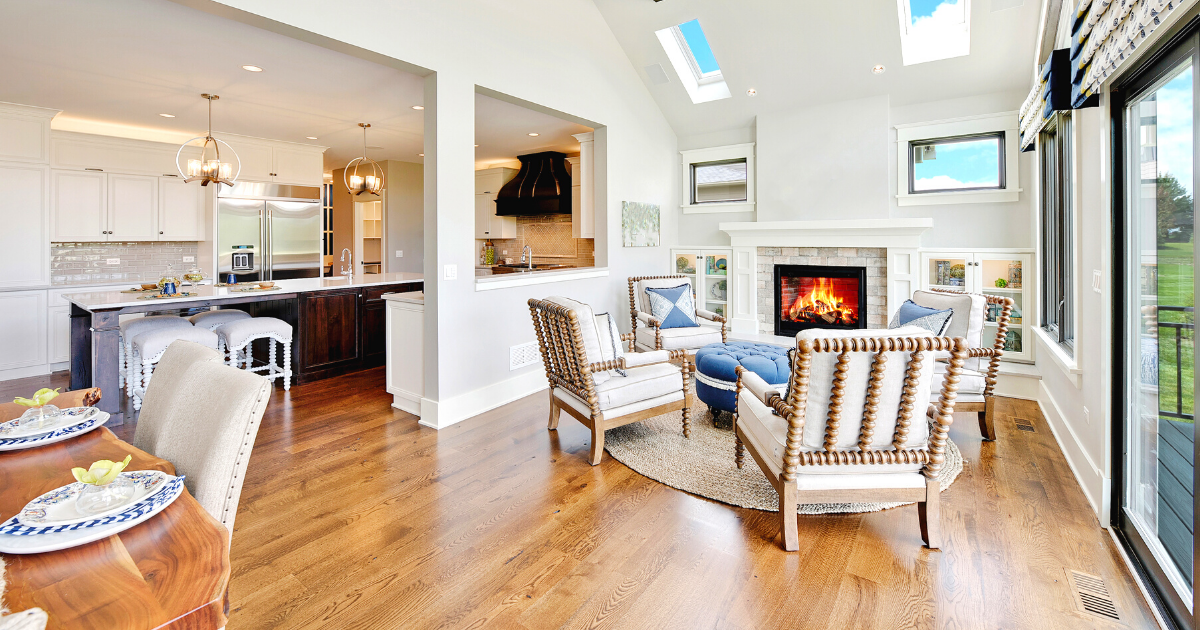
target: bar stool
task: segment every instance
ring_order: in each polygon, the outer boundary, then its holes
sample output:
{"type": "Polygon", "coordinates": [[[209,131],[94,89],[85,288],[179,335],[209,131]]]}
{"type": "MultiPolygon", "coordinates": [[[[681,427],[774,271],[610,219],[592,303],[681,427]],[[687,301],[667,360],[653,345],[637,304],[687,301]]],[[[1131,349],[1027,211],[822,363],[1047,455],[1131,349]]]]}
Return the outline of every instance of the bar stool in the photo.
{"type": "Polygon", "coordinates": [[[189,320],[194,326],[208,329],[215,332],[217,328],[225,324],[242,319],[247,319],[251,317],[248,313],[235,309],[220,309],[207,311],[191,316],[189,320]]]}
{"type": "Polygon", "coordinates": [[[178,340],[191,341],[216,350],[218,341],[217,334],[209,330],[190,326],[186,327],[174,327],[155,329],[144,332],[133,338],[131,345],[133,349],[132,358],[134,365],[139,366],[141,375],[140,382],[130,380],[134,385],[133,405],[135,410],[140,410],[143,396],[151,380],[154,367],[171,344],[178,340]]]}
{"type": "Polygon", "coordinates": [[[251,372],[264,372],[264,377],[271,381],[282,376],[285,390],[290,390],[292,374],[291,361],[292,326],[280,319],[268,317],[256,317],[247,319],[240,319],[223,325],[216,330],[219,339],[218,343],[227,353],[227,364],[251,372]],[[252,342],[260,339],[268,339],[269,357],[266,365],[253,367],[252,342]],[[282,366],[276,363],[276,346],[275,341],[284,348],[282,366]]]}
{"type": "Polygon", "coordinates": [[[192,323],[186,319],[175,315],[151,315],[125,321],[119,324],[119,386],[125,387],[127,397],[134,398],[134,391],[138,385],[137,369],[132,358],[133,351],[132,340],[141,334],[150,331],[171,328],[192,328],[192,323]]]}

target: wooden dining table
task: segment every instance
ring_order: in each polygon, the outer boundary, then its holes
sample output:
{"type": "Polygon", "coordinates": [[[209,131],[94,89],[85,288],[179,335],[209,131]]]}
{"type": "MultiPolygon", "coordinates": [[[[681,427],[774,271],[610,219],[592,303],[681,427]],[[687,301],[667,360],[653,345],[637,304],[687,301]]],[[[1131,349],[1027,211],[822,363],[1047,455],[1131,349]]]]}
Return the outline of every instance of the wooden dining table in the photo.
{"type": "MultiPolygon", "coordinates": [[[[35,554],[0,554],[6,564],[7,591],[2,595],[4,604],[13,612],[39,606],[49,615],[49,628],[132,630],[157,628],[214,630],[225,626],[230,572],[228,531],[185,490],[171,505],[145,522],[107,538],[65,550],[35,554]]],[[[133,456],[127,470],[158,470],[174,475],[173,464],[142,451],[116,437],[109,429],[102,427],[63,442],[35,448],[0,453],[0,522],[12,518],[33,498],[74,481],[70,468],[87,467],[98,459],[121,460],[128,454],[133,456]]]]}

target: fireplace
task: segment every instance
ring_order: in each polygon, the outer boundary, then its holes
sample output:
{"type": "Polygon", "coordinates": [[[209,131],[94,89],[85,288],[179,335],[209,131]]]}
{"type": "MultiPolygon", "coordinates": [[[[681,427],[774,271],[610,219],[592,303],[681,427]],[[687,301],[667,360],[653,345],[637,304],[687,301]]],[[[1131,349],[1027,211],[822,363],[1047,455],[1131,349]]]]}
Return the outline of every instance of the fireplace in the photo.
{"type": "Polygon", "coordinates": [[[865,267],[822,265],[799,265],[777,264],[774,268],[775,335],[792,336],[801,331],[812,328],[867,329],[867,275],[865,267]]]}

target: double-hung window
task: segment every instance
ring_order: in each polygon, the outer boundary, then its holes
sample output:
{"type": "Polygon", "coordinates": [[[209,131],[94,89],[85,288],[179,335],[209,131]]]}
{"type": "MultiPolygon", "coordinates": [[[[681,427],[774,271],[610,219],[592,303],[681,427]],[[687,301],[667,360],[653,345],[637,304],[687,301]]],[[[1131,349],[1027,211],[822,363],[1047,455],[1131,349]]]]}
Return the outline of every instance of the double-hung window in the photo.
{"type": "Polygon", "coordinates": [[[1041,168],[1040,176],[1041,204],[1041,272],[1042,300],[1041,327],[1065,350],[1070,353],[1073,348],[1073,273],[1072,176],[1071,117],[1067,114],[1058,113],[1046,126],[1039,136],[1041,168]]]}

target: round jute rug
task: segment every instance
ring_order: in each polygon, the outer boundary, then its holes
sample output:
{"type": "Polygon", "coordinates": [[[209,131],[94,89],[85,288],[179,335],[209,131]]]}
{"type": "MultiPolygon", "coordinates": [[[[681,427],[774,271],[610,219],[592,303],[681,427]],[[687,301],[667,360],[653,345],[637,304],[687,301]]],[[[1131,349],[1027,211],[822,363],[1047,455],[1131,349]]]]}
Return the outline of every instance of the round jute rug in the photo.
{"type": "MultiPolygon", "coordinates": [[[[731,505],[767,511],[778,511],[778,495],[752,457],[747,453],[744,467],[739,470],[735,465],[733,432],[714,428],[707,406],[696,399],[690,438],[684,439],[681,429],[682,415],[679,411],[608,430],[605,435],[606,449],[611,456],[640,474],[680,490],[731,505]]],[[[909,503],[852,503],[800,504],[799,514],[859,513],[879,511],[909,503]]],[[[950,486],[962,470],[963,458],[953,441],[947,440],[946,462],[937,477],[942,491],[950,486]]]]}

